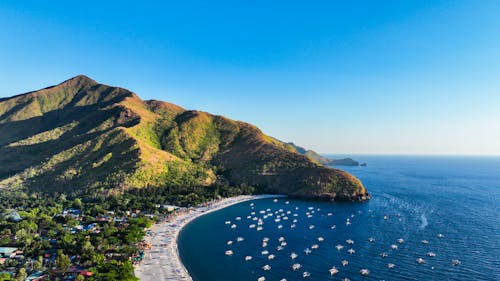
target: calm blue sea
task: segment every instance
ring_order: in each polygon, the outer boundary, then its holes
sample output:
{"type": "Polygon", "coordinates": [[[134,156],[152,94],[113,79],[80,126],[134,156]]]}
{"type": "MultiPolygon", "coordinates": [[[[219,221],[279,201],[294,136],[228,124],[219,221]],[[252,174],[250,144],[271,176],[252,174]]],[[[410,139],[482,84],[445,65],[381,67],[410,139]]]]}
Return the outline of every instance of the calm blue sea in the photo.
{"type": "Polygon", "coordinates": [[[368,167],[341,167],[361,179],[373,197],[368,203],[327,203],[300,201],[282,198],[275,202],[271,199],[257,200],[241,203],[201,217],[186,226],[179,236],[179,250],[183,262],[195,281],[256,280],[261,277],[271,280],[340,280],[345,277],[354,280],[500,280],[500,157],[419,157],[397,156],[357,156],[356,160],[367,163],[368,167]],[[248,225],[257,224],[258,218],[262,220],[262,230],[258,231],[248,225]],[[285,245],[282,250],[278,250],[280,236],[284,238],[285,245]],[[319,246],[308,255],[303,252],[307,248],[311,249],[315,243],[319,246]],[[334,265],[339,272],[331,277],[329,270],[334,265]],[[360,269],[367,269],[371,272],[366,277],[360,274],[360,269]],[[296,263],[302,264],[300,270],[294,271],[291,266],[296,263]],[[293,251],[299,256],[293,261],[290,256],[293,251]],[[459,260],[461,265],[452,265],[452,260],[459,260]],[[303,278],[304,271],[310,272],[310,277],[303,278]],[[266,271],[261,268],[267,264],[272,268],[266,271]],[[267,246],[263,247],[263,238],[268,238],[267,246]],[[347,266],[342,266],[341,260],[348,260],[347,266]],[[230,257],[224,253],[229,250],[234,252],[230,257]],[[418,264],[417,258],[422,258],[425,263],[418,264]],[[343,245],[343,249],[337,250],[335,245],[343,245]],[[436,257],[429,257],[428,252],[433,252],[436,257]],[[396,265],[391,269],[387,268],[389,263],[396,265]],[[252,260],[246,261],[245,256],[252,256],[252,260]],[[237,237],[243,237],[243,241],[237,242],[237,237]],[[354,254],[347,253],[352,247],[354,254]],[[354,244],[347,244],[349,238],[354,244]],[[266,249],[269,254],[261,254],[266,249]],[[270,254],[276,256],[270,260],[270,254]],[[345,224],[349,218],[350,225],[345,224]],[[231,239],[232,245],[227,244],[231,239]]]}

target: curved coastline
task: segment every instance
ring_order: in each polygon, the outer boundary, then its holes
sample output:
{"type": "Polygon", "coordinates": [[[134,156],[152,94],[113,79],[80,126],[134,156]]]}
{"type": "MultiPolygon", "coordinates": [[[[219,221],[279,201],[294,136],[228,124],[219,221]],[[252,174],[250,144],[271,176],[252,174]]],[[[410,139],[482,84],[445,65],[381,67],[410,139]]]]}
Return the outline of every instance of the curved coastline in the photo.
{"type": "Polygon", "coordinates": [[[175,216],[173,220],[159,223],[152,226],[149,235],[145,238],[151,243],[151,249],[145,251],[145,255],[144,259],[134,270],[136,277],[143,281],[173,280],[192,281],[191,276],[181,261],[179,253],[177,241],[180,231],[188,224],[197,218],[209,213],[243,202],[251,200],[282,197],[286,197],[286,195],[243,195],[234,197],[222,199],[208,206],[194,208],[185,213],[175,216]]]}

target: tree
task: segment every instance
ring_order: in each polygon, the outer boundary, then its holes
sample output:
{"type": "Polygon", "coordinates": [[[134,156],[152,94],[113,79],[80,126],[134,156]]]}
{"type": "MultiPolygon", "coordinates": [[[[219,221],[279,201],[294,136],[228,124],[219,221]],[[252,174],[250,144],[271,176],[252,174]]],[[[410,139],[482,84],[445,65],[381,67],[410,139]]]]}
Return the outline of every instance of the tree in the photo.
{"type": "Polygon", "coordinates": [[[130,261],[122,262],[114,261],[106,262],[98,265],[97,268],[96,280],[109,281],[119,280],[124,281],[138,281],[139,279],[134,276],[133,267],[130,261]]]}
{"type": "Polygon", "coordinates": [[[42,264],[37,260],[38,261],[34,261],[33,264],[33,269],[36,270],[40,270],[42,268],[42,264]]]}
{"type": "Polygon", "coordinates": [[[0,281],[6,281],[11,280],[11,277],[9,273],[7,272],[4,272],[0,273],[0,281]]]}
{"type": "Polygon", "coordinates": [[[64,254],[62,250],[58,250],[57,253],[56,265],[57,269],[63,272],[65,272],[68,270],[71,263],[70,258],[66,255],[64,254]]]}
{"type": "Polygon", "coordinates": [[[76,281],[84,281],[85,279],[86,278],[82,275],[80,274],[76,277],[76,281]]]}
{"type": "Polygon", "coordinates": [[[74,198],[73,204],[73,208],[77,209],[81,209],[83,206],[83,204],[80,198],[76,198],[75,200],[74,198]]]}
{"type": "Polygon", "coordinates": [[[26,269],[24,268],[20,268],[18,274],[16,276],[16,280],[19,281],[24,281],[27,277],[28,276],[26,272],[26,269]]]}

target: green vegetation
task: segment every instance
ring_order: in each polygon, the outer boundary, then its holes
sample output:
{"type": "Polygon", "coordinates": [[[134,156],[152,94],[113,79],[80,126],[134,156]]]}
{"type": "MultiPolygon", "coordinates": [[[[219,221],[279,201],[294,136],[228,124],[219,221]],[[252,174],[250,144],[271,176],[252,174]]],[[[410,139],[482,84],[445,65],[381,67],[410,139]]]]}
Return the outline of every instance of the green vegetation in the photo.
{"type": "Polygon", "coordinates": [[[199,111],[187,111],[175,105],[158,101],[143,101],[134,94],[124,89],[102,85],[84,76],[78,76],[59,85],[23,95],[17,96],[0,101],[0,181],[0,187],[21,188],[39,192],[65,192],[78,195],[90,195],[100,193],[111,195],[138,188],[167,188],[173,191],[187,186],[195,188],[215,186],[254,186],[256,192],[283,193],[295,196],[331,200],[362,200],[367,198],[366,190],[358,180],[344,172],[323,167],[321,156],[293,145],[282,142],[264,134],[255,126],[199,111]]]}
{"type": "Polygon", "coordinates": [[[325,167],[312,157],[292,144],[287,144],[264,134],[255,126],[202,112],[185,110],[175,105],[158,101],[142,101],[134,94],[124,89],[102,85],[84,76],[78,76],[59,85],[30,93],[0,100],[0,242],[0,246],[17,247],[22,253],[0,265],[0,280],[24,280],[28,274],[44,274],[53,279],[71,275],[78,280],[135,280],[132,264],[141,260],[145,231],[152,223],[151,218],[160,219],[168,215],[163,205],[191,206],[215,199],[243,194],[266,193],[281,193],[303,198],[326,200],[364,200],[369,197],[361,182],[346,172],[325,167]]]}

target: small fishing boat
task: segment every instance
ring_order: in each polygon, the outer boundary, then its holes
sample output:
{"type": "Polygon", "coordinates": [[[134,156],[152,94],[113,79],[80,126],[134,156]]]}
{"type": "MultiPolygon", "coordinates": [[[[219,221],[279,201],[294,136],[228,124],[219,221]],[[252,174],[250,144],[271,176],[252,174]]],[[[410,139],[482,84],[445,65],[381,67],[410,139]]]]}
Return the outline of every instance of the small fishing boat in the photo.
{"type": "Polygon", "coordinates": [[[301,264],[297,263],[296,263],[292,265],[292,269],[295,271],[300,269],[302,267],[301,264]]]}
{"type": "Polygon", "coordinates": [[[332,276],[338,273],[340,271],[334,266],[330,269],[329,270],[331,276],[332,276]]]}

